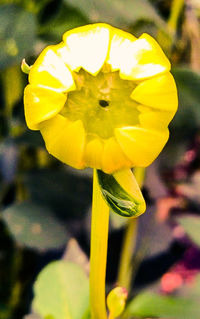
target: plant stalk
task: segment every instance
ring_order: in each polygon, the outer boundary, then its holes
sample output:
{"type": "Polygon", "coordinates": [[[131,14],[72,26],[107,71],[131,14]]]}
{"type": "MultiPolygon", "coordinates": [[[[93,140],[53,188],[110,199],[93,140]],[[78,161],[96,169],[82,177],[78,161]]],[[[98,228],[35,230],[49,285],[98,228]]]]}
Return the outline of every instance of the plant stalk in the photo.
{"type": "Polygon", "coordinates": [[[167,23],[169,27],[174,33],[176,32],[178,20],[182,11],[184,4],[184,0],[173,0],[172,3],[170,15],[167,23]]]}
{"type": "Polygon", "coordinates": [[[131,219],[127,224],[124,237],[123,240],[121,254],[119,270],[118,279],[117,281],[118,285],[125,288],[126,288],[128,292],[130,289],[132,273],[131,265],[132,255],[135,249],[137,233],[137,226],[138,222],[136,221],[139,219],[135,218],[137,219],[131,219]]]}
{"type": "MultiPolygon", "coordinates": [[[[119,269],[118,278],[117,282],[119,286],[126,288],[128,292],[129,292],[131,284],[132,272],[132,270],[131,263],[136,244],[137,236],[138,222],[138,218],[134,218],[136,219],[130,219],[127,223],[127,224],[123,241],[122,246],[120,262],[119,269]]],[[[145,170],[144,168],[135,168],[134,170],[134,174],[139,186],[142,187],[143,182],[144,178],[145,170]]]]}
{"type": "Polygon", "coordinates": [[[106,274],[107,252],[108,235],[109,223],[109,208],[102,196],[100,188],[98,183],[96,170],[94,170],[93,179],[93,190],[92,211],[91,234],[90,261],[90,296],[91,318],[94,319],[106,319],[107,317],[105,297],[105,284],[106,274]]]}

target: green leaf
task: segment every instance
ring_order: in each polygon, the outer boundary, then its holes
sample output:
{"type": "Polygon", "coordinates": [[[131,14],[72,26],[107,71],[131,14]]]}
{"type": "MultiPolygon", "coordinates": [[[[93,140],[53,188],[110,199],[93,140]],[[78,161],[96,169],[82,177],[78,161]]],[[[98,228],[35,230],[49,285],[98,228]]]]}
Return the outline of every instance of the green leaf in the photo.
{"type": "Polygon", "coordinates": [[[31,67],[32,66],[29,66],[26,62],[25,57],[22,61],[21,65],[21,69],[23,73],[28,74],[29,74],[31,67]]]}
{"type": "Polygon", "coordinates": [[[125,27],[134,23],[138,20],[145,20],[152,21],[158,25],[163,26],[164,22],[156,11],[154,7],[146,0],[140,0],[139,2],[135,0],[100,0],[102,1],[97,0],[89,1],[91,0],[84,1],[86,0],[65,0],[65,2],[73,7],[78,9],[92,22],[102,21],[114,25],[118,27],[125,27]]]}
{"type": "Polygon", "coordinates": [[[24,316],[23,319],[54,319],[56,318],[51,315],[49,317],[49,315],[42,318],[42,317],[37,314],[31,314],[24,316]]]}
{"type": "Polygon", "coordinates": [[[10,232],[17,242],[21,245],[42,250],[59,248],[65,245],[67,240],[67,236],[65,227],[56,219],[50,210],[45,207],[41,206],[28,202],[24,202],[16,204],[9,207],[2,212],[2,218],[6,223],[10,232]]]}
{"type": "Polygon", "coordinates": [[[22,145],[34,147],[44,147],[44,142],[42,138],[42,136],[39,131],[31,131],[26,128],[26,129],[23,134],[20,135],[14,138],[13,137],[14,142],[18,145],[22,145]]]}
{"type": "Polygon", "coordinates": [[[88,280],[84,272],[81,267],[73,263],[69,262],[59,261],[54,262],[45,267],[39,275],[34,286],[35,296],[33,302],[33,307],[34,311],[43,317],[51,316],[57,319],[81,319],[86,318],[89,310],[89,285],[88,280]]]}
{"type": "Polygon", "coordinates": [[[188,130],[191,131],[200,126],[200,121],[200,74],[194,72],[188,69],[177,68],[172,70],[172,73],[175,79],[177,85],[179,97],[179,108],[177,113],[171,125],[177,129],[181,130],[181,134],[183,137],[188,135],[188,130]]]}
{"type": "Polygon", "coordinates": [[[191,239],[193,242],[199,246],[200,246],[200,217],[198,216],[194,216],[194,215],[192,216],[184,216],[176,218],[176,220],[183,228],[186,233],[191,239]]]}
{"type": "Polygon", "coordinates": [[[36,18],[32,13],[28,12],[21,8],[14,5],[2,5],[0,8],[0,48],[1,46],[0,55],[0,69],[5,68],[12,64],[20,62],[25,55],[32,52],[35,40],[36,34],[36,18]]]}
{"type": "Polygon", "coordinates": [[[134,299],[130,303],[125,311],[124,318],[128,318],[137,317],[141,318],[154,317],[158,318],[159,317],[171,319],[200,319],[200,310],[199,303],[196,301],[185,299],[173,297],[162,296],[149,292],[144,292],[139,295],[134,299]]]}
{"type": "Polygon", "coordinates": [[[63,33],[67,32],[66,31],[79,26],[84,25],[89,23],[89,22],[83,14],[78,10],[77,9],[67,5],[64,3],[62,3],[59,11],[55,18],[51,20],[51,23],[46,23],[40,26],[39,30],[40,34],[44,39],[48,39],[52,42],[59,41],[62,37],[63,33]]]}
{"type": "Polygon", "coordinates": [[[189,69],[185,68],[173,68],[172,73],[176,82],[178,90],[179,104],[178,110],[174,118],[170,124],[170,132],[171,137],[164,150],[161,156],[161,160],[164,160],[162,165],[173,168],[176,164],[180,162],[180,158],[184,155],[195,135],[200,126],[200,74],[189,69]]]}
{"type": "Polygon", "coordinates": [[[126,170],[116,173],[113,175],[107,174],[97,169],[97,174],[100,187],[103,195],[108,204],[112,210],[114,212],[124,217],[136,217],[140,215],[145,211],[146,207],[144,199],[137,183],[131,170],[126,170]]]}
{"type": "Polygon", "coordinates": [[[128,292],[125,288],[121,287],[116,287],[110,291],[107,297],[107,306],[110,314],[112,314],[113,318],[117,317],[122,314],[122,313],[124,310],[126,302],[128,296],[128,292]]]}
{"type": "MultiPolygon", "coordinates": [[[[42,319],[39,315],[35,314],[28,314],[30,315],[26,315],[22,318],[25,319],[42,319]]],[[[52,319],[54,319],[53,317],[52,319]]]]}
{"type": "Polygon", "coordinates": [[[91,178],[87,176],[78,176],[80,182],[77,182],[77,171],[75,170],[72,171],[64,169],[64,167],[56,167],[56,169],[50,168],[52,169],[41,169],[30,171],[25,175],[23,182],[33,202],[48,207],[53,210],[56,214],[58,216],[66,221],[66,218],[76,218],[83,219],[85,215],[84,214],[88,208],[91,204],[91,178]]]}

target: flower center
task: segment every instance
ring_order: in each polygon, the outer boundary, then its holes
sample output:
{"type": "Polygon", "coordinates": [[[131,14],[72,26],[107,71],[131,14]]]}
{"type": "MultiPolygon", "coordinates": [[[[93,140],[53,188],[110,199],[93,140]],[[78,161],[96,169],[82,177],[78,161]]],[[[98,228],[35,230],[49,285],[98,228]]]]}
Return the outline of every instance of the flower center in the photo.
{"type": "Polygon", "coordinates": [[[90,138],[99,137],[106,139],[112,137],[114,134],[114,129],[119,127],[130,126],[139,124],[139,120],[138,117],[140,113],[138,109],[139,104],[130,98],[132,92],[136,85],[133,81],[123,80],[119,77],[119,72],[110,72],[104,68],[99,72],[97,76],[93,76],[82,69],[78,72],[74,72],[73,76],[76,84],[76,90],[68,93],[67,100],[65,105],[61,112],[62,115],[66,117],[71,121],[82,120],[83,124],[88,135],[90,138]]]}
{"type": "Polygon", "coordinates": [[[103,107],[105,107],[109,106],[109,102],[105,100],[99,100],[99,105],[103,107]]]}

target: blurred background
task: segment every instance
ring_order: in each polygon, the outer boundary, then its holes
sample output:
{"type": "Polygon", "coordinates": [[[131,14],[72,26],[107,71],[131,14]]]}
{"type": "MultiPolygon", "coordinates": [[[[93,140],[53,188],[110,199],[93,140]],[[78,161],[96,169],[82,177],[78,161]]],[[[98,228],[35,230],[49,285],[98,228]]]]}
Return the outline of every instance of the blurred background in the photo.
{"type": "MultiPolygon", "coordinates": [[[[92,171],[88,170],[80,171],[74,170],[59,162],[47,153],[42,138],[38,132],[28,130],[25,123],[23,107],[23,91],[27,81],[27,76],[21,72],[20,66],[23,58],[31,65],[45,46],[60,42],[63,33],[72,28],[94,22],[105,22],[139,36],[146,31],[159,42],[172,64],[172,72],[175,78],[179,93],[179,110],[170,126],[170,139],[160,156],[147,170],[143,192],[147,202],[147,212],[140,218],[137,251],[133,264],[133,283],[134,291],[153,286],[162,294],[200,298],[200,72],[200,0],[28,0],[0,0],[0,204],[1,208],[0,219],[0,319],[21,319],[30,312],[34,281],[37,275],[50,261],[62,258],[63,254],[74,255],[69,258],[82,260],[86,269],[89,252],[91,195],[92,191],[92,171]]],[[[111,213],[108,259],[107,282],[110,286],[115,282],[120,255],[120,251],[126,220],[111,213]]]]}

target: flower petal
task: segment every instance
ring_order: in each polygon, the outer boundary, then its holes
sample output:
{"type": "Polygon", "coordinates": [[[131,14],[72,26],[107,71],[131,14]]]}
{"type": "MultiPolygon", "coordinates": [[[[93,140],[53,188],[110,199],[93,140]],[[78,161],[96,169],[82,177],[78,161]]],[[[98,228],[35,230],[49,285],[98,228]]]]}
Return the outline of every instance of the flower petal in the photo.
{"type": "Polygon", "coordinates": [[[140,207],[141,211],[139,212],[143,213],[145,211],[146,207],[144,199],[139,185],[134,175],[131,170],[132,169],[122,169],[124,170],[120,170],[114,173],[113,176],[118,183],[123,189],[127,194],[131,195],[135,202],[136,202],[140,203],[140,207]]]}
{"type": "Polygon", "coordinates": [[[141,113],[139,116],[139,121],[142,127],[156,130],[163,130],[167,128],[174,115],[174,112],[170,112],[157,110],[153,110],[147,107],[143,106],[139,106],[138,109],[143,111],[141,113]]]}
{"type": "Polygon", "coordinates": [[[135,40],[137,40],[137,38],[132,35],[131,34],[121,30],[112,27],[111,32],[111,40],[109,52],[106,62],[111,65],[111,70],[114,71],[121,69],[126,62],[129,62],[132,58],[132,45],[135,40]],[[127,60],[125,62],[124,58],[125,59],[127,60]]]}
{"type": "Polygon", "coordinates": [[[25,87],[24,98],[25,116],[27,125],[30,129],[35,130],[39,129],[39,124],[43,121],[47,120],[59,113],[63,107],[67,98],[66,95],[50,89],[37,86],[29,85],[25,87]]]}
{"type": "Polygon", "coordinates": [[[41,127],[41,132],[45,142],[48,152],[54,156],[61,161],[69,165],[78,169],[84,168],[83,157],[85,142],[85,131],[83,126],[82,121],[79,120],[74,122],[71,122],[62,116],[57,114],[55,117],[43,123],[41,127]]]}
{"type": "Polygon", "coordinates": [[[93,167],[99,169],[103,168],[102,167],[102,162],[101,164],[102,159],[103,147],[103,143],[99,140],[101,139],[93,139],[93,140],[87,143],[84,157],[85,161],[87,167],[93,167]]]}
{"type": "MultiPolygon", "coordinates": [[[[109,62],[114,69],[120,69],[120,76],[122,79],[133,80],[142,80],[146,78],[151,77],[170,70],[170,63],[160,47],[156,41],[150,36],[144,33],[140,38],[134,41],[129,43],[119,56],[117,61],[113,58],[109,58],[109,62]]],[[[117,49],[115,54],[117,56],[117,49]]],[[[111,43],[111,49],[112,47],[112,41],[111,43]]]]}
{"type": "Polygon", "coordinates": [[[110,26],[102,23],[97,24],[93,24],[77,28],[72,30],[65,33],[63,37],[64,42],[67,47],[65,50],[65,56],[69,58],[68,64],[72,70],[79,70],[81,67],[93,75],[96,75],[102,67],[105,61],[108,52],[110,37],[110,26]],[[70,50],[70,55],[68,50],[68,49],[70,50]]]}
{"type": "Polygon", "coordinates": [[[70,70],[64,63],[61,58],[56,55],[54,46],[50,46],[43,50],[39,57],[31,68],[29,75],[29,81],[31,84],[40,85],[53,88],[61,92],[65,92],[70,91],[75,89],[75,84],[70,70]]]}
{"type": "Polygon", "coordinates": [[[102,160],[102,169],[104,172],[109,174],[114,172],[120,169],[125,168],[131,167],[131,163],[128,159],[124,154],[121,149],[115,138],[114,139],[113,137],[106,140],[105,143],[102,160]]]}
{"type": "Polygon", "coordinates": [[[135,166],[145,167],[151,164],[154,159],[158,156],[168,139],[169,135],[169,131],[167,129],[162,131],[156,131],[138,127],[125,127],[123,128],[119,128],[115,130],[115,134],[116,138],[125,154],[131,161],[134,167],[135,166]]]}
{"type": "Polygon", "coordinates": [[[154,108],[166,111],[170,111],[174,113],[176,112],[178,105],[178,101],[176,85],[172,75],[170,73],[166,73],[166,74],[146,80],[138,85],[133,91],[131,95],[131,98],[140,103],[154,108]]]}

